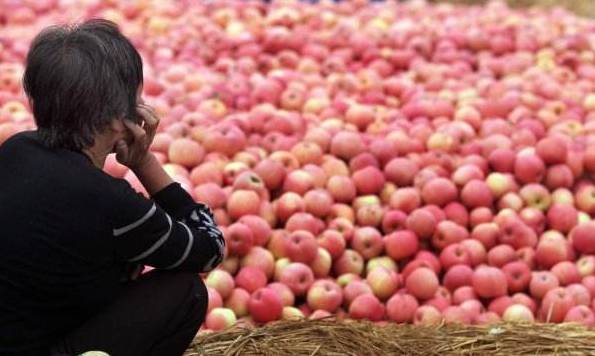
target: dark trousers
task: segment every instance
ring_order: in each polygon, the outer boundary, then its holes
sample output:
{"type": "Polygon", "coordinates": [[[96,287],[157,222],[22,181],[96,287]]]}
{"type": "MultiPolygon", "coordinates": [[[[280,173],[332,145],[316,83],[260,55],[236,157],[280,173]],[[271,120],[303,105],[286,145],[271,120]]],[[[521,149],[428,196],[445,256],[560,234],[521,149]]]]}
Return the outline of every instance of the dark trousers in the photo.
{"type": "Polygon", "coordinates": [[[79,328],[71,333],[53,348],[52,355],[76,355],[90,350],[103,351],[112,356],[178,356],[183,354],[193,339],[204,320],[208,304],[208,295],[204,283],[196,273],[159,271],[153,270],[130,282],[127,288],[117,300],[100,313],[86,322],[79,328]]]}

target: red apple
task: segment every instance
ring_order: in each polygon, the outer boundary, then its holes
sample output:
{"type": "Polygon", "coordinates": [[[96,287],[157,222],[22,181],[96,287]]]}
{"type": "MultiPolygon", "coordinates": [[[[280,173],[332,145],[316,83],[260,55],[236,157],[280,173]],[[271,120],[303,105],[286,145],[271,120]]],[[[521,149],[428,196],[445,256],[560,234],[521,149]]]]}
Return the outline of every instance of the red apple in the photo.
{"type": "Polygon", "coordinates": [[[314,281],[314,276],[312,270],[306,265],[302,263],[298,262],[293,262],[282,269],[279,282],[286,284],[289,287],[296,297],[299,297],[305,295],[307,291],[314,281]]]}
{"type": "Polygon", "coordinates": [[[571,293],[561,287],[557,287],[547,292],[543,298],[540,310],[539,309],[540,320],[547,322],[551,322],[558,323],[563,321],[566,315],[575,305],[574,299],[571,293]]]}
{"type": "Polygon", "coordinates": [[[234,288],[225,302],[225,307],[231,309],[237,317],[241,317],[245,316],[249,314],[248,307],[248,303],[250,299],[250,293],[245,290],[241,288],[234,288]]]}
{"type": "Polygon", "coordinates": [[[407,276],[405,282],[408,292],[414,296],[419,299],[424,300],[428,299],[434,296],[439,285],[439,282],[435,272],[429,268],[421,267],[416,269],[407,276]]]}
{"type": "Polygon", "coordinates": [[[513,261],[515,262],[510,262],[503,266],[502,270],[506,276],[508,287],[509,292],[513,293],[523,291],[527,289],[531,280],[531,271],[528,265],[521,261],[513,261]]]}
{"type": "Polygon", "coordinates": [[[451,291],[454,291],[463,286],[470,286],[472,282],[473,269],[469,265],[463,264],[458,264],[448,269],[443,278],[443,285],[451,291]]]}
{"type": "Polygon", "coordinates": [[[231,327],[237,322],[236,316],[231,309],[218,307],[211,310],[208,313],[205,320],[205,326],[210,330],[218,331],[226,329],[231,327]]]}
{"type": "Polygon", "coordinates": [[[416,235],[412,232],[408,230],[401,230],[392,233],[384,237],[384,246],[387,255],[394,259],[395,261],[399,261],[403,259],[414,255],[418,251],[419,247],[418,239],[416,235]]]}
{"type": "Polygon", "coordinates": [[[349,307],[349,316],[354,319],[366,319],[372,321],[378,321],[383,319],[385,312],[385,308],[383,304],[372,294],[361,294],[354,299],[351,303],[349,307]]]}
{"type": "Polygon", "coordinates": [[[506,295],[508,286],[505,274],[499,269],[495,267],[484,266],[480,266],[475,269],[472,278],[472,284],[474,289],[478,296],[485,298],[492,298],[506,295]]]}
{"type": "Polygon", "coordinates": [[[229,253],[234,255],[243,256],[247,254],[253,246],[253,236],[252,231],[249,227],[242,223],[237,222],[229,225],[224,236],[225,236],[229,253]]]}
{"type": "Polygon", "coordinates": [[[231,274],[224,270],[220,269],[215,269],[209,273],[205,281],[206,285],[216,290],[223,299],[227,298],[232,292],[235,286],[234,280],[231,274]]]}
{"type": "Polygon", "coordinates": [[[412,322],[419,307],[417,300],[412,295],[404,293],[405,294],[395,294],[387,301],[386,305],[386,309],[387,315],[389,319],[398,323],[410,323],[412,322]]]}
{"type": "Polygon", "coordinates": [[[548,291],[559,287],[559,282],[557,278],[553,273],[546,271],[534,271],[529,285],[529,289],[531,296],[537,299],[542,299],[548,291]]]}
{"type": "Polygon", "coordinates": [[[315,237],[310,232],[303,230],[298,230],[290,233],[285,242],[285,246],[284,251],[291,261],[296,262],[300,262],[308,264],[314,261],[317,255],[318,246],[315,237]]]}
{"type": "Polygon", "coordinates": [[[260,323],[264,323],[280,319],[283,311],[283,305],[280,296],[273,290],[269,288],[261,288],[253,292],[248,303],[248,309],[253,320],[260,323]]]}
{"type": "Polygon", "coordinates": [[[265,273],[260,269],[255,267],[247,266],[246,267],[242,267],[238,273],[235,277],[235,282],[237,287],[242,288],[251,293],[262,287],[266,286],[267,282],[267,277],[265,273]]]}
{"type": "Polygon", "coordinates": [[[430,211],[426,209],[416,209],[411,212],[407,218],[406,223],[407,228],[420,238],[427,238],[431,237],[434,233],[437,223],[436,219],[430,211]]]}
{"type": "Polygon", "coordinates": [[[353,236],[351,242],[351,247],[362,256],[364,260],[368,260],[381,254],[384,248],[384,242],[380,233],[376,228],[367,226],[366,227],[356,228],[354,231],[353,236]]]}
{"type": "Polygon", "coordinates": [[[343,300],[343,293],[340,287],[335,282],[328,280],[318,280],[312,284],[307,293],[307,300],[308,306],[314,310],[324,310],[330,313],[335,312],[340,306],[343,300]]]}
{"type": "Polygon", "coordinates": [[[579,225],[573,228],[570,234],[573,245],[577,252],[591,254],[595,253],[595,222],[591,221],[579,225]]]}

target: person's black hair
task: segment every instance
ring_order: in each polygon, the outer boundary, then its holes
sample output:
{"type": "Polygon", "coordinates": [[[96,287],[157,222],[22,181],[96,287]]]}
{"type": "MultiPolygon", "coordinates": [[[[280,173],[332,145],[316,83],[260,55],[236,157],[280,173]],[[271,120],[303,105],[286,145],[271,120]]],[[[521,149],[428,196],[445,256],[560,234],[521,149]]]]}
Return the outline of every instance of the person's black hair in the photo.
{"type": "Polygon", "coordinates": [[[101,19],[93,19],[77,25],[52,26],[45,29],[35,37],[32,43],[26,59],[26,67],[23,79],[24,89],[29,99],[37,126],[38,136],[47,147],[79,150],[93,145],[95,134],[105,129],[113,119],[128,118],[138,123],[138,118],[136,113],[137,93],[143,82],[142,65],[141,57],[130,41],[120,32],[116,24],[110,21],[101,19]]]}

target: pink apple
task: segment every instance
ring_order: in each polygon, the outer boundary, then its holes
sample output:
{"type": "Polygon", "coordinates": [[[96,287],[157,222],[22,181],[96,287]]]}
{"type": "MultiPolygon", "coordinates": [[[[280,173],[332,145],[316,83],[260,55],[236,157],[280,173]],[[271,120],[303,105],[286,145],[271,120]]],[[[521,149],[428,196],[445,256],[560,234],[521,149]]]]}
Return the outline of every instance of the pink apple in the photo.
{"type": "Polygon", "coordinates": [[[323,278],[328,277],[331,271],[332,265],[332,258],[329,252],[323,248],[318,247],[317,251],[317,255],[315,259],[311,262],[310,266],[316,278],[323,278]]]}
{"type": "Polygon", "coordinates": [[[203,159],[205,155],[205,149],[200,144],[193,140],[186,138],[178,138],[173,140],[169,146],[168,153],[169,162],[182,165],[191,168],[197,166],[203,159]]]}
{"type": "Polygon", "coordinates": [[[299,230],[303,230],[311,233],[312,234],[317,235],[324,229],[325,225],[323,221],[313,216],[312,214],[304,212],[297,212],[289,217],[285,224],[285,229],[291,232],[299,230]]]}
{"type": "Polygon", "coordinates": [[[407,186],[411,185],[416,174],[419,170],[419,166],[413,161],[409,159],[400,157],[398,158],[394,158],[386,164],[384,168],[384,172],[386,179],[394,183],[399,187],[407,186]]]}
{"type": "Polygon", "coordinates": [[[565,163],[567,158],[567,146],[565,141],[559,137],[555,136],[550,136],[540,140],[535,147],[537,155],[542,159],[544,163],[550,165],[554,164],[565,163]]]}
{"type": "Polygon", "coordinates": [[[349,316],[354,319],[366,319],[372,321],[378,321],[383,319],[385,312],[385,308],[383,304],[372,294],[361,294],[354,299],[351,303],[349,307],[349,316]]]}
{"type": "Polygon", "coordinates": [[[442,266],[447,270],[452,267],[459,264],[470,265],[471,263],[470,256],[468,250],[459,243],[455,243],[445,247],[440,254],[440,261],[442,266]]]}
{"type": "Polygon", "coordinates": [[[501,236],[501,232],[499,226],[495,223],[483,223],[474,227],[471,233],[471,238],[478,241],[482,243],[486,250],[491,248],[495,246],[501,236]]]}
{"type": "Polygon", "coordinates": [[[334,261],[339,258],[345,250],[346,244],[345,238],[343,236],[339,231],[329,229],[325,231],[317,237],[317,242],[319,247],[323,248],[328,251],[334,261]]]}
{"type": "Polygon", "coordinates": [[[577,252],[591,254],[595,253],[595,222],[591,221],[586,223],[581,224],[573,228],[570,234],[573,245],[577,252]]]}
{"type": "Polygon", "coordinates": [[[263,218],[259,216],[255,215],[248,215],[242,216],[239,220],[239,222],[247,226],[251,229],[253,237],[254,245],[259,246],[266,246],[272,233],[271,227],[267,221],[263,218]]]}
{"type": "Polygon", "coordinates": [[[389,298],[398,290],[400,282],[397,273],[383,267],[376,267],[367,274],[366,280],[372,291],[374,295],[383,301],[387,300],[389,298]]]}
{"type": "Polygon", "coordinates": [[[543,177],[545,173],[545,166],[543,160],[538,156],[534,154],[524,154],[520,155],[518,153],[514,165],[514,173],[517,179],[522,183],[532,183],[539,182],[543,177]]]}
{"type": "Polygon", "coordinates": [[[576,305],[583,305],[590,306],[592,298],[591,294],[587,287],[580,283],[574,283],[567,286],[566,290],[571,293],[574,299],[576,305]]]}
{"type": "Polygon", "coordinates": [[[567,233],[577,224],[578,220],[578,213],[574,207],[570,205],[564,204],[553,204],[549,209],[547,215],[547,221],[550,228],[554,229],[563,233],[567,233]]]}
{"type": "Polygon", "coordinates": [[[487,261],[489,265],[497,267],[501,267],[507,264],[516,260],[517,256],[515,250],[509,245],[504,244],[500,244],[490,249],[487,255],[487,261]]]}
{"type": "Polygon", "coordinates": [[[551,272],[556,276],[561,286],[566,286],[573,283],[579,283],[581,279],[579,272],[575,263],[568,261],[563,261],[558,263],[551,268],[551,272]]]}
{"type": "Polygon", "coordinates": [[[464,204],[469,208],[488,207],[492,206],[493,202],[493,197],[492,192],[488,186],[484,181],[480,180],[472,180],[466,184],[461,191],[461,198],[464,204]]]}
{"type": "Polygon", "coordinates": [[[367,226],[368,227],[355,228],[351,242],[352,249],[359,253],[365,260],[369,260],[369,259],[380,255],[384,249],[384,245],[385,243],[380,232],[376,228],[367,226]]]}
{"type": "Polygon", "coordinates": [[[318,252],[318,246],[315,238],[313,234],[304,230],[298,230],[290,233],[285,242],[285,246],[284,250],[287,256],[292,262],[312,263],[317,256],[318,252]]]}
{"type": "Polygon", "coordinates": [[[487,312],[482,313],[478,316],[477,316],[474,322],[477,325],[489,325],[499,323],[501,320],[500,316],[497,313],[489,311],[487,312]]]}
{"type": "Polygon", "coordinates": [[[576,262],[577,269],[579,273],[582,278],[589,276],[591,276],[595,274],[595,256],[589,255],[585,255],[578,259],[576,262]]]}
{"type": "Polygon", "coordinates": [[[421,204],[421,197],[419,192],[416,188],[410,187],[403,187],[395,190],[390,196],[389,201],[389,205],[391,209],[402,211],[406,213],[409,213],[417,209],[421,204]]]}
{"type": "Polygon", "coordinates": [[[273,254],[268,250],[262,247],[258,246],[253,246],[245,256],[241,259],[240,263],[241,267],[250,266],[255,267],[260,269],[264,272],[268,279],[272,278],[274,273],[275,261],[273,254]]]}
{"type": "Polygon", "coordinates": [[[449,179],[443,178],[438,177],[431,180],[426,183],[423,187],[421,192],[423,201],[427,204],[434,204],[442,207],[451,202],[455,200],[458,194],[457,188],[449,179]]]}
{"type": "Polygon", "coordinates": [[[267,285],[267,277],[265,273],[259,268],[250,266],[245,266],[247,267],[242,267],[238,273],[235,277],[235,282],[237,287],[242,288],[246,290],[250,293],[252,293],[256,290],[263,287],[267,285]]]}
{"type": "Polygon", "coordinates": [[[352,175],[352,179],[355,185],[357,190],[360,195],[372,194],[376,194],[380,192],[383,187],[385,183],[385,179],[383,174],[377,167],[368,166],[357,171],[352,175]]]}
{"type": "Polygon", "coordinates": [[[413,320],[416,312],[419,307],[419,305],[415,297],[409,294],[403,293],[405,294],[395,294],[387,301],[386,306],[386,312],[389,319],[395,322],[400,323],[411,323],[413,320]]]}
{"type": "Polygon", "coordinates": [[[407,228],[420,238],[429,238],[434,234],[437,223],[435,216],[427,209],[416,209],[411,212],[407,218],[406,223],[407,228]]]}
{"type": "Polygon", "coordinates": [[[223,300],[219,293],[213,288],[207,287],[208,299],[208,305],[207,312],[208,312],[215,308],[222,307],[223,307],[223,300]]]}
{"type": "Polygon", "coordinates": [[[259,195],[255,192],[250,190],[237,190],[232,192],[227,202],[227,210],[230,217],[235,220],[240,218],[245,215],[258,215],[260,208],[260,199],[259,195]]]}
{"type": "Polygon", "coordinates": [[[502,270],[506,276],[508,287],[509,292],[513,293],[523,291],[527,289],[531,280],[531,271],[528,265],[521,261],[515,261],[505,264],[502,268],[502,270]]]}
{"type": "Polygon", "coordinates": [[[487,257],[486,249],[480,241],[472,239],[467,239],[460,242],[461,246],[466,249],[469,255],[470,262],[471,266],[475,266],[485,262],[487,257]]]}
{"type": "Polygon", "coordinates": [[[416,269],[407,276],[405,281],[406,287],[408,292],[417,298],[423,300],[429,299],[434,296],[439,285],[439,282],[435,272],[429,268],[421,267],[416,269]]]}
{"type": "Polygon", "coordinates": [[[290,288],[286,285],[282,283],[278,282],[272,282],[274,283],[270,283],[267,287],[273,290],[278,293],[284,306],[293,306],[295,301],[295,297],[293,293],[290,288]]]}
{"type": "Polygon", "coordinates": [[[442,313],[445,323],[456,323],[460,324],[467,325],[471,324],[471,318],[466,310],[465,310],[459,306],[448,306],[442,313]]]}
{"type": "Polygon", "coordinates": [[[344,203],[349,203],[353,201],[357,194],[356,187],[353,181],[350,177],[338,175],[334,175],[329,178],[326,185],[326,189],[330,194],[333,199],[337,202],[344,203]]]}
{"type": "Polygon", "coordinates": [[[477,299],[477,296],[472,286],[468,285],[467,285],[460,287],[455,290],[454,291],[452,295],[452,300],[453,304],[458,305],[459,305],[465,301],[469,300],[473,300],[477,299]]]}
{"type": "Polygon", "coordinates": [[[519,304],[527,306],[534,314],[537,310],[537,304],[536,300],[532,298],[528,295],[524,293],[517,293],[513,294],[511,299],[514,304],[519,304]]]}
{"type": "Polygon", "coordinates": [[[304,313],[299,309],[292,306],[284,306],[282,310],[282,313],[281,320],[303,320],[305,317],[304,313]]]}
{"type": "Polygon", "coordinates": [[[252,231],[249,227],[242,223],[237,222],[227,227],[226,233],[224,235],[226,239],[229,253],[235,255],[241,256],[245,256],[249,252],[253,246],[253,236],[252,231]]]}
{"type": "Polygon", "coordinates": [[[307,299],[308,306],[314,310],[324,310],[330,313],[335,312],[340,306],[343,300],[343,293],[340,287],[335,282],[328,280],[318,280],[312,284],[307,293],[306,299],[307,299]]]}
{"type": "Polygon", "coordinates": [[[502,320],[509,322],[518,322],[531,323],[535,320],[533,312],[525,306],[521,304],[514,304],[506,308],[502,316],[502,320]]]}
{"type": "Polygon", "coordinates": [[[261,288],[253,292],[248,303],[248,309],[252,318],[255,322],[264,323],[280,319],[282,317],[283,307],[280,296],[273,290],[268,288],[261,288]]]}
{"type": "Polygon", "coordinates": [[[472,278],[472,285],[478,296],[485,298],[492,298],[506,295],[508,286],[505,274],[499,269],[495,267],[484,266],[480,266],[475,269],[472,278]]]}
{"type": "MultiPolygon", "coordinates": [[[[552,230],[550,233],[546,232],[541,236],[535,252],[536,252],[535,257],[537,263],[544,268],[550,268],[560,262],[568,260],[569,254],[569,247],[567,242],[563,235],[552,230]]],[[[576,250],[580,252],[580,248],[576,250]]],[[[575,240],[572,241],[576,244],[575,240]]]]}
{"type": "Polygon", "coordinates": [[[211,330],[218,331],[226,329],[234,325],[237,321],[236,316],[232,310],[227,308],[223,308],[219,307],[211,310],[207,315],[205,321],[205,326],[211,330]]]}
{"type": "Polygon", "coordinates": [[[346,249],[342,255],[334,262],[333,267],[334,271],[336,275],[341,275],[345,273],[353,273],[359,275],[363,272],[364,268],[364,262],[363,258],[359,253],[355,251],[350,249],[346,249]]]}
{"type": "Polygon", "coordinates": [[[248,307],[248,303],[250,299],[250,293],[242,288],[234,288],[225,302],[225,307],[231,309],[237,317],[241,317],[245,316],[249,314],[248,307]]]}
{"type": "Polygon", "coordinates": [[[442,249],[449,245],[460,242],[468,238],[469,234],[468,230],[460,225],[448,220],[445,220],[440,222],[437,226],[436,230],[432,238],[432,243],[436,248],[442,249]]]}
{"type": "Polygon", "coordinates": [[[515,303],[511,297],[507,295],[505,295],[493,299],[489,304],[488,306],[488,310],[495,313],[500,316],[502,316],[507,308],[515,303]]]}
{"type": "Polygon", "coordinates": [[[286,174],[286,170],[285,166],[278,161],[270,158],[268,158],[261,161],[254,167],[254,171],[263,181],[266,186],[269,190],[275,190],[281,186],[286,174]]]}
{"type": "Polygon", "coordinates": [[[414,315],[413,322],[415,325],[434,326],[438,325],[443,322],[443,317],[441,312],[437,309],[434,306],[423,305],[418,307],[414,315]]]}
{"type": "Polygon", "coordinates": [[[451,291],[454,291],[463,286],[470,286],[472,282],[473,269],[469,266],[464,264],[460,264],[452,267],[444,274],[443,281],[443,285],[451,291]]]}
{"type": "Polygon", "coordinates": [[[574,322],[583,324],[584,326],[591,327],[595,326],[595,315],[591,309],[587,306],[583,305],[577,305],[568,310],[564,318],[564,322],[574,322]]]}
{"type": "Polygon", "coordinates": [[[220,296],[224,299],[228,297],[231,293],[235,286],[234,280],[231,274],[224,270],[220,269],[215,269],[209,273],[205,281],[206,286],[216,289],[220,296]]]}
{"type": "Polygon", "coordinates": [[[529,289],[531,296],[537,299],[542,299],[548,291],[559,287],[559,282],[557,278],[553,273],[546,271],[534,271],[529,285],[529,289]]]}
{"type": "Polygon", "coordinates": [[[417,236],[412,232],[408,230],[401,230],[392,233],[384,237],[384,246],[387,255],[394,259],[395,261],[399,261],[405,258],[412,256],[417,252],[419,248],[419,244],[417,236]]]}
{"type": "Polygon", "coordinates": [[[562,322],[571,308],[575,306],[575,302],[571,293],[561,287],[557,287],[547,292],[543,298],[540,310],[539,311],[540,320],[547,322],[552,322],[557,323],[562,322]]]}
{"type": "Polygon", "coordinates": [[[280,276],[280,282],[285,284],[289,287],[296,297],[304,296],[311,285],[314,281],[314,276],[312,270],[306,265],[302,263],[298,262],[293,262],[288,265],[282,269],[280,276]]]}

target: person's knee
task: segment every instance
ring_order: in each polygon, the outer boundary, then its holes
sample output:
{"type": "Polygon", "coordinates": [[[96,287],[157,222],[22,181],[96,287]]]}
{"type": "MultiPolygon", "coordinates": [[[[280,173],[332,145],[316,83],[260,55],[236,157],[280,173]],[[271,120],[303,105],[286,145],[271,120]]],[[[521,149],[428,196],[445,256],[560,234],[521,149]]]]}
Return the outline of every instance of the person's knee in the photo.
{"type": "Polygon", "coordinates": [[[173,281],[177,288],[180,288],[186,292],[184,299],[190,304],[189,307],[197,311],[199,315],[195,315],[200,319],[204,319],[204,315],[208,306],[208,293],[207,288],[202,278],[197,273],[183,272],[176,272],[173,281]]]}

